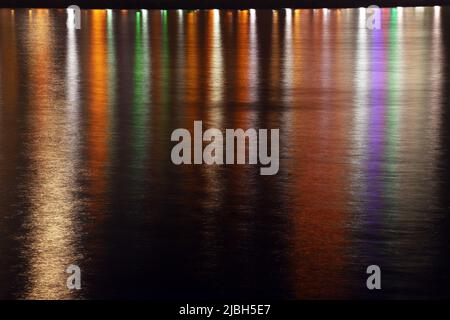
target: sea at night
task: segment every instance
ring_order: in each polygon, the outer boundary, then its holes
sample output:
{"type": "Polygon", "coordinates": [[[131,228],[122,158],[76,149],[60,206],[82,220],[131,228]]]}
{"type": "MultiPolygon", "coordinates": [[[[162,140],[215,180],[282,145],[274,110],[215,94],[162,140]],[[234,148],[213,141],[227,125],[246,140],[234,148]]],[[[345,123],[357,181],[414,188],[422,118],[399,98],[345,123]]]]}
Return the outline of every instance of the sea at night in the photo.
{"type": "Polygon", "coordinates": [[[67,9],[0,9],[0,299],[219,299],[242,298],[271,299],[450,299],[450,7],[396,7],[380,9],[380,28],[367,28],[367,9],[187,10],[81,10],[81,28],[67,28],[67,9]],[[171,135],[178,127],[193,132],[194,121],[202,121],[205,128],[279,129],[279,171],[274,175],[260,175],[261,164],[173,164],[171,135]],[[381,267],[382,290],[368,290],[366,268],[372,264],[381,267]],[[67,290],[67,266],[78,265],[82,273],[81,290],[67,290]]]}

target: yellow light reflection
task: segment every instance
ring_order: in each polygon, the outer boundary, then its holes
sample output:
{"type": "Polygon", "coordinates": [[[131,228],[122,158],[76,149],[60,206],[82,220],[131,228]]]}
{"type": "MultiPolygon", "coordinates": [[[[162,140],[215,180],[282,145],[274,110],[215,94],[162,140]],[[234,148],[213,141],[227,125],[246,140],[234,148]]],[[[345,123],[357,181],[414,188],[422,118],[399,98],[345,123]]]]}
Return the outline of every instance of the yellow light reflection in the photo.
{"type": "Polygon", "coordinates": [[[187,57],[186,62],[187,63],[186,70],[187,74],[186,78],[187,78],[186,84],[188,87],[186,94],[186,101],[190,103],[194,103],[198,101],[200,92],[199,85],[199,75],[198,59],[200,58],[199,54],[198,39],[198,12],[193,12],[187,15],[186,40],[186,53],[187,57]]]}
{"type": "Polygon", "coordinates": [[[237,100],[241,102],[248,102],[250,97],[250,93],[249,89],[251,85],[250,80],[250,73],[252,72],[250,69],[250,59],[249,55],[250,51],[249,28],[249,16],[248,11],[238,11],[238,18],[237,37],[236,41],[237,51],[236,71],[237,75],[235,80],[236,96],[237,100]]]}
{"type": "Polygon", "coordinates": [[[221,101],[223,97],[223,90],[224,86],[223,79],[223,72],[222,39],[221,35],[220,22],[220,17],[219,10],[210,11],[209,27],[210,31],[210,35],[209,39],[211,39],[210,54],[209,68],[210,76],[209,85],[210,83],[210,90],[209,88],[211,102],[215,104],[221,101]]]}
{"type": "Polygon", "coordinates": [[[97,215],[97,219],[101,219],[104,212],[103,204],[107,185],[107,176],[106,167],[108,163],[108,119],[109,119],[107,106],[108,102],[108,83],[106,47],[106,12],[103,10],[92,10],[90,17],[91,21],[90,34],[90,47],[89,64],[88,117],[87,139],[88,151],[88,166],[90,182],[89,192],[96,201],[91,203],[91,211],[97,215]]]}
{"type": "Polygon", "coordinates": [[[33,183],[30,187],[31,209],[28,224],[30,228],[28,247],[26,251],[29,266],[28,277],[29,281],[23,297],[29,299],[64,299],[73,297],[74,293],[70,292],[66,287],[67,275],[65,271],[68,265],[78,262],[79,257],[77,252],[76,241],[78,232],[75,220],[76,206],[72,192],[75,188],[76,175],[73,165],[73,141],[70,134],[73,129],[69,110],[65,119],[66,112],[63,101],[58,101],[54,94],[53,85],[63,81],[60,74],[55,72],[53,62],[53,49],[52,19],[49,19],[47,10],[36,10],[35,18],[28,31],[31,63],[29,67],[30,88],[34,92],[40,93],[33,98],[32,119],[32,136],[30,142],[31,165],[33,170],[32,179],[33,183]]]}
{"type": "Polygon", "coordinates": [[[249,13],[250,17],[249,39],[250,43],[249,50],[249,71],[248,69],[249,74],[250,86],[250,97],[251,101],[258,101],[259,76],[258,55],[259,55],[258,50],[257,32],[256,15],[256,11],[252,8],[249,13]]]}
{"type": "Polygon", "coordinates": [[[286,11],[284,31],[284,42],[283,59],[282,82],[283,91],[282,98],[285,104],[290,104],[292,101],[292,96],[293,74],[293,63],[292,40],[293,35],[292,28],[293,30],[292,21],[292,10],[288,9],[286,11]]]}

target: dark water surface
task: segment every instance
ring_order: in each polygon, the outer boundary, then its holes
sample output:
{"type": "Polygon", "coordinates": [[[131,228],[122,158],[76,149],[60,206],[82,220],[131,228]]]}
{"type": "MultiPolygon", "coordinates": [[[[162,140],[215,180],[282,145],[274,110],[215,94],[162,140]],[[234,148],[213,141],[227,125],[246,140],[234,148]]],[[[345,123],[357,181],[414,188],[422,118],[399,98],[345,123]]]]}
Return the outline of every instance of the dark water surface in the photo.
{"type": "Polygon", "coordinates": [[[82,30],[66,29],[66,10],[0,10],[0,298],[163,298],[230,297],[315,298],[450,298],[450,8],[382,9],[382,30],[365,29],[366,12],[360,9],[336,10],[222,11],[82,11],[82,30]],[[259,176],[259,166],[175,166],[170,159],[172,131],[177,128],[193,128],[193,120],[203,120],[205,128],[280,128],[280,172],[274,176],[259,176]],[[66,269],[71,263],[82,267],[82,291],[69,291],[66,287],[66,269]],[[382,268],[382,291],[366,290],[366,267],[374,263],[382,268]]]}

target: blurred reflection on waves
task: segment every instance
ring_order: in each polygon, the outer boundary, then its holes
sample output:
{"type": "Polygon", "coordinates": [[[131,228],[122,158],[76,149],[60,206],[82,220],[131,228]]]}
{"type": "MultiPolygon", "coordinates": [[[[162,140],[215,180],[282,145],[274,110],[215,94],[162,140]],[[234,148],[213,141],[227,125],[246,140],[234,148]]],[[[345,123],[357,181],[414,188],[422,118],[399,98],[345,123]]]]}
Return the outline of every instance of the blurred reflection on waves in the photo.
{"type": "Polygon", "coordinates": [[[444,8],[394,8],[381,10],[382,29],[372,31],[365,28],[366,10],[244,10],[240,11],[94,10],[82,12],[82,30],[66,30],[66,10],[0,10],[0,256],[0,298],[185,298],[208,297],[339,298],[413,298],[450,296],[449,222],[448,216],[449,152],[448,138],[450,65],[449,10],[444,8]],[[177,128],[192,129],[194,120],[203,120],[204,128],[281,128],[281,168],[278,176],[260,176],[258,166],[175,166],[170,162],[171,132],[177,128]],[[382,270],[382,292],[368,292],[365,287],[367,265],[378,264],[382,270]],[[72,263],[82,267],[82,291],[68,291],[66,269],[72,263]]]}

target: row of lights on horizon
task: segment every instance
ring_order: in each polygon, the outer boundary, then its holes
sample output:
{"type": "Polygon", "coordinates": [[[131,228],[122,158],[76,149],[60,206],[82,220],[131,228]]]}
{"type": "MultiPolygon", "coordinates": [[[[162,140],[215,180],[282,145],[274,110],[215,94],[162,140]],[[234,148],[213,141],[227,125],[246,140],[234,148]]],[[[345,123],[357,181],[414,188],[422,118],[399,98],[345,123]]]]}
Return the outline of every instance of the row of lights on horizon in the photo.
{"type": "MultiPolygon", "coordinates": [[[[300,11],[301,9],[284,8],[282,9],[277,9],[271,10],[275,12],[276,12],[280,10],[284,10],[286,13],[291,14],[293,10],[297,11],[298,10],[300,11]]],[[[313,9],[313,12],[321,11],[325,13],[328,13],[330,9],[326,8],[321,8],[323,9],[313,9]]],[[[256,10],[257,9],[245,9],[239,11],[248,11],[251,15],[255,14],[256,10]]],[[[136,11],[138,12],[136,13],[142,12],[143,15],[147,15],[149,10],[147,9],[141,9],[136,11]]],[[[415,7],[415,10],[422,11],[426,8],[424,7],[415,7]]],[[[176,9],[177,12],[182,14],[185,10],[181,9],[176,9]]],[[[434,6],[434,9],[438,11],[441,9],[441,6],[434,6]]],[[[108,13],[112,13],[114,9],[104,9],[108,13]]],[[[120,9],[121,12],[124,13],[128,12],[129,10],[124,9],[120,9]]],[[[368,8],[362,7],[359,8],[360,11],[364,11],[368,8]]],[[[160,9],[161,13],[165,13],[170,10],[163,9],[165,10],[161,10],[160,9]]],[[[405,7],[399,6],[394,8],[401,10],[405,7]]],[[[15,9],[11,9],[11,13],[13,14],[15,13],[15,9]]],[[[30,14],[32,13],[33,9],[28,9],[30,14]]],[[[213,11],[217,12],[220,10],[218,9],[212,9],[213,11]]],[[[200,10],[191,10],[195,12],[200,10]]],[[[41,10],[43,9],[39,9],[37,10],[41,10]]],[[[59,10],[63,10],[65,9],[61,9],[59,10]]],[[[71,9],[67,9],[65,10],[69,10],[71,9]]]]}
{"type": "MultiPolygon", "coordinates": [[[[285,10],[286,12],[290,12],[293,10],[302,10],[300,9],[287,8],[283,8],[281,9],[275,9],[271,10],[274,11],[285,10]]],[[[181,9],[177,9],[175,10],[181,13],[184,11],[200,11],[200,9],[189,10],[181,9]]],[[[314,11],[321,11],[319,10],[325,11],[332,10],[327,8],[322,8],[320,9],[311,9],[314,11]]],[[[239,9],[239,11],[248,11],[253,12],[257,9],[253,9],[251,8],[249,9],[239,9]]],[[[417,10],[423,10],[426,8],[422,6],[417,6],[419,7],[413,7],[417,10]]],[[[136,9],[139,11],[143,12],[147,12],[150,10],[148,9],[136,9]]],[[[159,11],[164,12],[171,11],[171,9],[162,9],[159,11]]],[[[102,9],[108,12],[112,12],[114,10],[112,9],[102,9]]],[[[123,12],[127,12],[130,10],[126,9],[118,9],[123,12]]],[[[205,9],[208,10],[218,11],[222,9],[205,9]]],[[[442,7],[440,6],[434,6],[435,9],[439,9],[442,7]]],[[[399,8],[401,9],[406,7],[398,6],[394,8],[399,8]]],[[[358,9],[366,9],[366,7],[361,7],[358,9]]],[[[15,11],[15,9],[11,9],[11,13],[15,11]]],[[[28,9],[29,11],[33,11],[33,9],[28,9]]],[[[39,10],[43,10],[41,9],[36,9],[39,10]]],[[[63,9],[58,9],[61,10],[65,10],[63,9]]]]}

